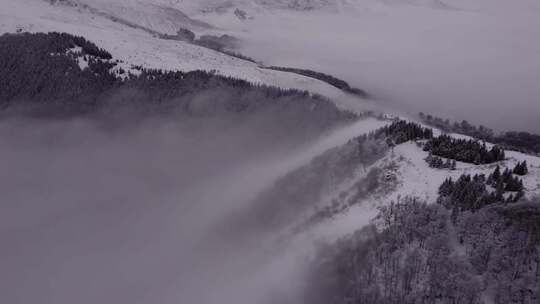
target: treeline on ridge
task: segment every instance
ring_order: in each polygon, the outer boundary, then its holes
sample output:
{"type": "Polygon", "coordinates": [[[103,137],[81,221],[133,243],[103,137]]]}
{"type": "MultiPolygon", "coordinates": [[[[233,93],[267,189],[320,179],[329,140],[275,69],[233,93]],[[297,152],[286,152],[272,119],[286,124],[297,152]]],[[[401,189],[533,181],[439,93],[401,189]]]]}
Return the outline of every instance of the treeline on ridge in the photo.
{"type": "Polygon", "coordinates": [[[468,121],[464,120],[460,122],[452,122],[448,119],[445,119],[420,112],[419,116],[422,121],[428,125],[436,127],[445,132],[452,133],[457,133],[466,135],[501,145],[506,149],[529,153],[540,153],[540,135],[534,134],[527,132],[508,131],[497,134],[494,130],[481,125],[477,126],[470,124],[468,121]]]}
{"type": "Polygon", "coordinates": [[[354,114],[340,110],[326,98],[303,91],[250,84],[246,81],[218,75],[212,72],[197,71],[191,72],[181,72],[141,69],[137,73],[120,69],[113,71],[118,62],[111,60],[111,55],[83,38],[63,33],[22,33],[0,35],[0,68],[3,72],[0,78],[0,108],[6,110],[15,109],[24,111],[28,109],[47,114],[83,114],[106,108],[124,107],[163,111],[178,111],[190,114],[206,114],[221,111],[233,113],[245,113],[259,111],[277,111],[290,120],[296,119],[298,123],[308,123],[323,127],[357,118],[354,114]],[[88,61],[88,66],[83,68],[79,65],[77,55],[88,61]],[[74,48],[82,48],[82,53],[76,54],[70,51],[74,48]],[[124,73],[123,77],[119,77],[118,73],[124,73]]]}
{"type": "Polygon", "coordinates": [[[360,89],[352,87],[345,81],[335,77],[331,75],[306,69],[291,68],[285,67],[269,66],[271,67],[262,67],[268,69],[285,72],[293,73],[312,78],[320,80],[329,84],[341,90],[350,94],[365,98],[369,95],[364,91],[360,89]]]}
{"type": "Polygon", "coordinates": [[[439,198],[437,202],[454,211],[477,210],[487,205],[496,203],[513,202],[519,201],[524,196],[524,188],[523,181],[519,178],[513,175],[511,170],[507,169],[501,174],[499,165],[487,178],[484,174],[476,174],[473,176],[466,174],[461,175],[455,182],[452,178],[446,179],[439,188],[439,198]]]}
{"type": "Polygon", "coordinates": [[[496,146],[489,148],[478,140],[470,139],[457,139],[445,134],[434,136],[432,129],[424,127],[416,123],[398,120],[380,130],[388,137],[389,145],[394,145],[403,143],[409,141],[425,141],[423,144],[423,150],[428,152],[432,155],[458,161],[475,164],[488,164],[503,160],[505,159],[505,153],[500,147],[496,146]]]}
{"type": "Polygon", "coordinates": [[[194,32],[188,29],[180,28],[175,35],[167,34],[159,34],[158,37],[162,39],[183,41],[203,47],[208,48],[227,55],[254,63],[257,63],[255,59],[244,55],[233,50],[237,48],[239,41],[238,39],[232,36],[224,34],[220,36],[212,35],[201,35],[198,39],[194,32]]]}

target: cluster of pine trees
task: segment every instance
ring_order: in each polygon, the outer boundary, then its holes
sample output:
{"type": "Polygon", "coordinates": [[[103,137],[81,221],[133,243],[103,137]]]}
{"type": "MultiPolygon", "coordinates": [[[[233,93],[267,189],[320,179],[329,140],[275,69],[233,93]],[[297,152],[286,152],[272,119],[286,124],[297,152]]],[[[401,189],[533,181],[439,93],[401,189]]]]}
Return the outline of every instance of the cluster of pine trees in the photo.
{"type": "Polygon", "coordinates": [[[402,120],[397,120],[391,124],[384,127],[378,131],[378,132],[383,134],[391,140],[391,145],[393,144],[397,145],[409,141],[416,140],[429,139],[433,138],[433,133],[432,129],[423,127],[417,123],[409,122],[402,120]]]}
{"type": "Polygon", "coordinates": [[[501,174],[499,165],[497,166],[494,172],[490,174],[487,180],[487,184],[491,186],[496,189],[500,189],[506,191],[518,192],[523,190],[523,184],[521,179],[512,175],[512,173],[516,171],[516,167],[518,172],[521,170],[521,162],[512,170],[506,168],[502,174],[501,174]]]}
{"type": "Polygon", "coordinates": [[[380,130],[389,138],[389,144],[391,146],[414,140],[427,140],[423,146],[424,151],[430,152],[430,156],[427,160],[432,167],[441,168],[453,168],[453,161],[459,161],[476,164],[488,164],[506,159],[504,150],[497,146],[493,146],[490,150],[486,147],[485,143],[481,143],[477,140],[456,139],[444,134],[434,138],[432,129],[424,127],[416,123],[398,120],[380,130]],[[446,162],[442,161],[439,157],[447,158],[446,162]]]}
{"type": "Polygon", "coordinates": [[[434,155],[459,161],[476,164],[489,164],[495,162],[500,161],[505,159],[505,152],[497,146],[493,146],[490,150],[486,147],[485,143],[481,143],[477,140],[468,139],[456,139],[444,134],[428,140],[424,147],[424,151],[429,151],[434,155]]]}
{"type": "Polygon", "coordinates": [[[457,165],[456,161],[454,160],[446,159],[446,161],[442,159],[443,158],[437,156],[433,156],[431,152],[425,159],[425,160],[429,165],[431,168],[455,170],[457,165]]]}
{"type": "Polygon", "coordinates": [[[477,174],[473,176],[466,174],[462,175],[455,181],[451,178],[446,179],[439,188],[439,194],[438,203],[442,204],[448,209],[460,211],[471,210],[477,210],[487,205],[506,202],[517,202],[524,196],[524,188],[522,180],[512,175],[512,170],[506,169],[502,174],[498,165],[492,174],[487,177],[483,174],[477,174]]]}
{"type": "Polygon", "coordinates": [[[312,78],[320,80],[329,84],[345,92],[364,98],[368,96],[366,92],[360,89],[351,86],[345,81],[331,75],[311,70],[285,67],[269,66],[271,67],[264,67],[264,68],[273,70],[293,73],[312,78]]]}
{"type": "Polygon", "coordinates": [[[448,119],[445,119],[420,112],[419,115],[420,119],[425,123],[440,129],[445,132],[459,133],[483,140],[498,144],[509,150],[515,150],[528,153],[540,153],[540,135],[523,132],[510,131],[497,134],[491,129],[481,125],[477,126],[470,124],[468,121],[464,120],[460,122],[452,122],[448,119]]]}

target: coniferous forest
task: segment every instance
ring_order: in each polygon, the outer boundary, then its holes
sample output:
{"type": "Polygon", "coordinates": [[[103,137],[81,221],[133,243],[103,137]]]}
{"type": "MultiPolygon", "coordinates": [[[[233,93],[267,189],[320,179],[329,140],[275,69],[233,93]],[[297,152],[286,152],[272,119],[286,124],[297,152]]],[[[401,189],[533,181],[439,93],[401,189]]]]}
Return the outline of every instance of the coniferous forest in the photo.
{"type": "Polygon", "coordinates": [[[485,144],[473,139],[456,139],[446,135],[441,135],[427,141],[424,147],[424,151],[429,151],[434,155],[463,162],[477,164],[489,164],[495,162],[505,160],[505,152],[497,146],[493,146],[492,148],[488,149],[485,144]]]}
{"type": "Polygon", "coordinates": [[[369,95],[366,92],[358,88],[351,87],[347,82],[341,79],[335,77],[331,75],[323,73],[305,69],[282,67],[271,66],[269,67],[264,67],[264,68],[278,71],[289,72],[309,77],[320,80],[329,84],[341,90],[350,94],[365,98],[369,95]]]}
{"type": "Polygon", "coordinates": [[[465,120],[458,122],[452,122],[448,119],[445,119],[420,112],[419,117],[423,122],[431,126],[433,126],[447,132],[457,133],[466,135],[483,140],[498,144],[508,149],[524,152],[540,153],[540,135],[525,132],[509,131],[498,133],[491,129],[482,125],[476,126],[465,120]]]}
{"type": "Polygon", "coordinates": [[[424,127],[416,123],[399,120],[386,127],[381,130],[390,140],[389,144],[392,145],[400,144],[409,141],[418,141],[422,143],[424,151],[429,152],[430,156],[427,160],[431,167],[446,168],[456,168],[452,161],[459,161],[477,165],[484,164],[488,164],[504,160],[505,156],[504,150],[497,146],[489,148],[483,143],[475,139],[457,139],[445,134],[434,136],[432,129],[424,127]],[[440,157],[448,159],[444,162],[440,157]]]}

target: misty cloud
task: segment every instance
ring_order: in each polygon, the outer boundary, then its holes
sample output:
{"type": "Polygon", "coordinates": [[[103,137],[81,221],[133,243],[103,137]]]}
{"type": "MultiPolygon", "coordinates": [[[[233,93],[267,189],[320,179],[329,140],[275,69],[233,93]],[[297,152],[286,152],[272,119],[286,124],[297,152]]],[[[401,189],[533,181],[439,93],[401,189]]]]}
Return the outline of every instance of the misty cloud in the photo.
{"type": "Polygon", "coordinates": [[[242,118],[238,116],[190,117],[179,115],[155,115],[145,119],[122,116],[98,116],[48,120],[16,117],[3,119],[0,123],[0,157],[2,164],[0,175],[1,210],[0,217],[0,260],[2,301],[13,303],[93,303],[100,302],[133,303],[198,303],[270,303],[280,297],[280,303],[296,303],[306,260],[302,251],[292,245],[277,241],[255,228],[248,239],[235,239],[236,235],[224,233],[231,215],[243,212],[258,194],[290,171],[308,163],[312,158],[333,147],[343,144],[374,122],[362,121],[328,133],[319,139],[275,123],[276,116],[265,113],[242,118]]]}
{"type": "Polygon", "coordinates": [[[369,0],[353,2],[352,7],[341,13],[310,12],[310,13],[281,12],[277,14],[261,15],[247,23],[222,25],[236,30],[245,40],[243,53],[261,60],[268,65],[277,65],[311,69],[331,74],[348,81],[351,85],[365,90],[381,104],[391,107],[396,111],[412,114],[422,111],[460,121],[464,119],[498,129],[508,129],[540,132],[540,89],[536,82],[540,77],[540,45],[537,40],[540,8],[535,1],[483,1],[445,1],[450,8],[443,9],[429,5],[430,1],[383,1],[369,0]]]}

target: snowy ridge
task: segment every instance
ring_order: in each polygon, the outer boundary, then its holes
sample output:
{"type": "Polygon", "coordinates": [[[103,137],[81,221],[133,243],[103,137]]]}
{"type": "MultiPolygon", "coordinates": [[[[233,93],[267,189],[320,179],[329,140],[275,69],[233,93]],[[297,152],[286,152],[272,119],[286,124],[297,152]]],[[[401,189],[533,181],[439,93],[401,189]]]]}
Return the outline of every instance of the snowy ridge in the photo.
{"type": "MultiPolygon", "coordinates": [[[[355,184],[365,178],[372,169],[383,169],[379,182],[383,184],[374,191],[341,212],[318,224],[303,233],[301,237],[328,240],[335,240],[352,233],[358,230],[371,222],[379,212],[379,208],[393,202],[398,202],[406,197],[415,197],[432,205],[438,197],[439,186],[449,177],[456,181],[463,174],[473,175],[478,174],[490,175],[498,164],[503,172],[507,168],[511,170],[520,162],[527,161],[529,173],[521,178],[525,187],[525,199],[540,196],[540,157],[513,151],[506,150],[506,159],[500,162],[484,165],[477,165],[461,162],[457,162],[456,170],[431,168],[425,160],[429,153],[422,149],[420,143],[412,142],[406,142],[387,152],[385,156],[369,167],[361,168],[353,179],[344,184],[324,201],[327,205],[332,203],[331,197],[343,196],[343,190],[349,190],[348,196],[341,199],[345,200],[355,195],[354,190],[355,184]]],[[[452,137],[470,139],[470,137],[458,134],[451,134],[452,137]]],[[[432,128],[436,136],[442,133],[439,129],[432,128]]],[[[486,142],[487,146],[493,145],[486,142]]]]}
{"type": "Polygon", "coordinates": [[[236,58],[205,48],[180,41],[176,41],[160,39],[143,30],[131,27],[124,24],[112,21],[110,19],[68,6],[52,5],[42,0],[22,0],[18,1],[0,0],[0,33],[21,31],[36,32],[48,32],[52,31],[65,32],[84,37],[110,52],[114,58],[126,64],[125,68],[132,66],[139,66],[146,68],[169,70],[190,71],[199,70],[214,71],[219,74],[246,80],[254,83],[287,88],[294,88],[320,94],[337,100],[344,98],[345,94],[339,90],[321,81],[310,78],[283,72],[260,69],[257,64],[236,58]]]}

